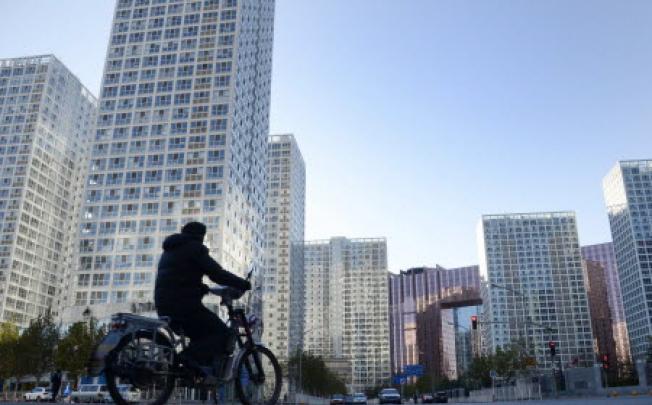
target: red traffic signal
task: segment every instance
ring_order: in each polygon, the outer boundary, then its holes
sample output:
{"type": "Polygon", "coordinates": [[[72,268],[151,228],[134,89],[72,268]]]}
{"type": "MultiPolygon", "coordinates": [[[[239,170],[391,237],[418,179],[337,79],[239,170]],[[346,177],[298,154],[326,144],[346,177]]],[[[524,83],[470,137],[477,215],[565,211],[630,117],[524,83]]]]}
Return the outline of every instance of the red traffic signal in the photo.
{"type": "Polygon", "coordinates": [[[604,354],[602,357],[602,365],[604,369],[608,369],[609,367],[609,362],[608,355],[604,354]]]}
{"type": "Polygon", "coordinates": [[[477,329],[478,319],[476,315],[472,315],[474,316],[471,316],[471,321],[472,329],[475,330],[477,329]]]}
{"type": "Polygon", "coordinates": [[[555,356],[556,352],[556,345],[554,341],[549,341],[548,346],[549,344],[550,354],[551,356],[555,356]]]}

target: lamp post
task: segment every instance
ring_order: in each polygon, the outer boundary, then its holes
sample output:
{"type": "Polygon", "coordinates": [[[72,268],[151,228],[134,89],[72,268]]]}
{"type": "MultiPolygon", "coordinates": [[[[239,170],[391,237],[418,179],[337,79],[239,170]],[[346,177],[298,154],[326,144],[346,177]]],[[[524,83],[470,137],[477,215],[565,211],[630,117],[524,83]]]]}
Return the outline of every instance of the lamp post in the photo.
{"type": "Polygon", "coordinates": [[[306,334],[313,331],[318,328],[314,327],[303,331],[303,339],[301,339],[301,343],[298,352],[298,376],[297,387],[295,390],[295,395],[296,397],[296,392],[300,389],[302,393],[302,361],[304,350],[303,345],[306,334]]]}

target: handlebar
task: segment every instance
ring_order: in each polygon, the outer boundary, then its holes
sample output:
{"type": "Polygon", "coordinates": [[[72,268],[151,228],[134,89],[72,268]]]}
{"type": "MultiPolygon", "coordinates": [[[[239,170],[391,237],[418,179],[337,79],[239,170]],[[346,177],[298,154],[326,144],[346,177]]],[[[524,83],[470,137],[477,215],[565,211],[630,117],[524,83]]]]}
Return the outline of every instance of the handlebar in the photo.
{"type": "Polygon", "coordinates": [[[253,266],[252,266],[248,273],[246,277],[247,282],[248,281],[250,280],[252,276],[255,271],[255,267],[253,266]]]}
{"type": "Polygon", "coordinates": [[[214,295],[218,296],[224,299],[236,300],[240,298],[244,293],[244,291],[235,288],[222,286],[218,286],[209,288],[209,292],[214,295]]]}
{"type": "MultiPolygon", "coordinates": [[[[212,294],[220,297],[225,301],[229,301],[236,300],[242,297],[246,291],[231,287],[223,286],[213,286],[215,287],[208,288],[208,292],[212,294]]],[[[255,271],[255,267],[252,266],[248,273],[247,272],[246,280],[249,281],[255,271]]]]}

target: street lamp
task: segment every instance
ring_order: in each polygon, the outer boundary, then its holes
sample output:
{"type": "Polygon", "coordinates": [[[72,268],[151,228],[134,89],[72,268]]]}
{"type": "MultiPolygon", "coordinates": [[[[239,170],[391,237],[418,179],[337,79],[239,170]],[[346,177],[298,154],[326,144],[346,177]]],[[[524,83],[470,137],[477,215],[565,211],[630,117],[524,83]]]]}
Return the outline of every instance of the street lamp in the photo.
{"type": "MultiPolygon", "coordinates": [[[[298,353],[298,375],[297,388],[302,391],[302,361],[304,350],[304,346],[303,348],[305,336],[310,332],[315,331],[313,330],[318,329],[318,327],[314,327],[303,331],[303,337],[301,341],[298,353]]],[[[295,395],[297,390],[298,389],[295,389],[295,395]]]]}

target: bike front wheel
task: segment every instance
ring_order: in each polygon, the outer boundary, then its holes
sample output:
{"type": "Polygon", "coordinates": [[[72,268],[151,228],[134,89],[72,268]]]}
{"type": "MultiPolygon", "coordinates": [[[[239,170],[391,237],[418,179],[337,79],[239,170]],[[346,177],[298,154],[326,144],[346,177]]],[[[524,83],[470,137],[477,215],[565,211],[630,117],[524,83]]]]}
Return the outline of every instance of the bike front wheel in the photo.
{"type": "Polygon", "coordinates": [[[281,392],[282,380],[282,373],[281,368],[276,358],[272,352],[264,346],[256,345],[245,352],[240,358],[237,365],[235,379],[235,383],[236,393],[242,404],[247,405],[252,405],[256,404],[265,405],[273,405],[277,403],[281,392]]]}

